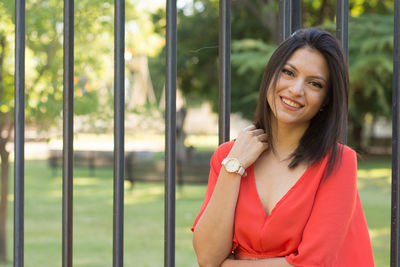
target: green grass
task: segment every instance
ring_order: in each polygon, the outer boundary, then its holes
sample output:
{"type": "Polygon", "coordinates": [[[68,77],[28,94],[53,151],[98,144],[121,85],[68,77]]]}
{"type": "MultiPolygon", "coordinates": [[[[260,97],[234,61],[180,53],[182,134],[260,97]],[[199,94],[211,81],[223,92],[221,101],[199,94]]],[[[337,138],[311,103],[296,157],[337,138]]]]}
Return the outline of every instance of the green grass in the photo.
{"type": "MultiPolygon", "coordinates": [[[[113,215],[112,204],[113,197],[112,168],[96,169],[95,176],[91,176],[89,170],[77,167],[74,172],[74,266],[112,266],[112,233],[113,215]]],[[[62,225],[61,200],[62,190],[61,169],[53,171],[48,168],[46,161],[26,161],[25,194],[25,266],[61,266],[61,239],[62,225]]],[[[128,183],[125,192],[125,213],[124,258],[125,266],[152,267],[163,266],[164,224],[164,186],[159,183],[136,183],[131,190],[128,183]]],[[[390,158],[384,159],[370,159],[359,162],[359,184],[360,194],[372,238],[376,266],[382,267],[389,266],[390,204],[390,158]]],[[[176,266],[183,267],[197,266],[191,242],[192,237],[190,227],[200,207],[206,189],[205,185],[187,185],[177,190],[176,211],[176,266]]],[[[12,178],[10,188],[7,229],[8,247],[8,267],[12,267],[12,237],[13,203],[12,178]]]]}
{"type": "Polygon", "coordinates": [[[374,254],[375,262],[375,266],[384,267],[390,266],[390,243],[391,199],[391,158],[385,157],[387,158],[374,158],[362,160],[359,160],[358,175],[358,187],[371,238],[374,254]]]}

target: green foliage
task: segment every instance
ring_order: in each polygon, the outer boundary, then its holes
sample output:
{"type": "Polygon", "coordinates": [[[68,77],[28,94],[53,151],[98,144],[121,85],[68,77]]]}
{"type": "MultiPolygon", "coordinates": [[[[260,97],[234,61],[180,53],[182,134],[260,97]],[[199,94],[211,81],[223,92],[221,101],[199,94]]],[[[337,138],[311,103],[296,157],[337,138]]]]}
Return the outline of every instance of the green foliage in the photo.
{"type": "Polygon", "coordinates": [[[198,2],[204,5],[204,9],[197,9],[193,7],[185,7],[178,12],[178,57],[177,61],[178,69],[178,84],[183,93],[189,96],[189,102],[193,98],[200,97],[210,99],[218,98],[215,92],[218,92],[218,64],[217,60],[218,54],[218,14],[217,1],[211,1],[207,2],[198,2]],[[201,38],[193,38],[195,35],[201,38]]]}
{"type": "MultiPolygon", "coordinates": [[[[27,3],[27,59],[26,63],[27,117],[28,121],[36,122],[43,121],[50,123],[61,116],[62,100],[62,2],[53,0],[33,1],[27,3]]],[[[79,82],[84,79],[86,84],[75,84],[75,114],[99,113],[103,115],[110,110],[111,101],[107,100],[112,94],[108,88],[112,88],[113,36],[113,1],[86,0],[75,3],[75,75],[79,82]]],[[[248,118],[252,117],[263,70],[274,47],[277,29],[277,2],[265,1],[256,2],[239,0],[232,2],[232,26],[232,75],[231,79],[232,97],[232,112],[241,112],[248,118]]],[[[189,103],[198,103],[200,99],[209,99],[216,111],[218,106],[218,0],[185,2],[178,10],[178,86],[187,97],[189,103]]],[[[349,50],[350,74],[352,85],[352,93],[350,105],[351,112],[361,118],[365,112],[374,112],[388,116],[390,97],[391,49],[392,49],[390,17],[365,15],[350,19],[350,37],[349,50]]],[[[127,1],[127,49],[133,53],[142,53],[144,45],[137,45],[139,41],[149,48],[151,56],[149,60],[151,74],[157,98],[160,98],[165,78],[165,48],[160,51],[162,43],[160,38],[165,36],[165,9],[162,8],[152,13],[152,23],[147,23],[148,13],[137,1],[127,1]],[[139,33],[136,28],[145,29],[139,33]]],[[[325,22],[324,27],[334,31],[335,1],[331,0],[309,1],[302,1],[304,26],[315,26],[325,22]]],[[[3,75],[3,85],[6,89],[0,103],[0,111],[12,107],[13,67],[12,63],[13,37],[7,37],[8,60],[3,75]]],[[[390,12],[392,1],[368,1],[354,0],[349,2],[351,14],[360,14],[364,12],[383,14],[390,12]]],[[[13,26],[9,14],[14,14],[12,1],[0,0],[1,27],[0,32],[5,30],[5,24],[9,23],[7,36],[12,36],[13,26]]]]}
{"type": "MultiPolygon", "coordinates": [[[[313,27],[331,23],[335,22],[336,12],[336,8],[337,0],[302,0],[302,9],[303,27],[313,27]]],[[[349,0],[349,12],[351,17],[357,17],[364,14],[389,14],[393,13],[393,0],[349,0]]]]}
{"type": "MultiPolygon", "coordinates": [[[[26,98],[26,119],[28,123],[32,122],[44,129],[55,123],[61,115],[62,106],[63,68],[63,3],[55,0],[44,0],[26,2],[26,48],[25,52],[26,58],[25,74],[26,98]]],[[[95,33],[101,30],[110,33],[112,21],[105,21],[106,16],[111,17],[112,11],[111,6],[96,0],[78,2],[75,8],[75,35],[74,58],[75,62],[74,71],[77,76],[84,75],[87,79],[86,88],[90,83],[93,88],[100,87],[98,77],[105,68],[102,57],[106,52],[111,53],[111,43],[104,42],[104,38],[109,39],[110,35],[106,36],[95,33]],[[108,23],[110,27],[104,27],[108,23]]],[[[76,114],[86,114],[94,111],[98,106],[98,93],[79,93],[80,88],[75,88],[75,100],[76,114]]],[[[0,12],[14,15],[12,1],[0,0],[0,12]]],[[[14,88],[13,80],[4,78],[3,83],[5,94],[11,96],[14,88]]],[[[14,72],[14,64],[7,64],[3,70],[5,74],[14,72]]],[[[14,38],[8,38],[7,47],[14,47],[14,38]]],[[[2,26],[6,20],[6,16],[1,16],[2,26]]],[[[10,61],[13,62],[13,55],[9,53],[10,61]]],[[[13,102],[8,102],[7,106],[12,107],[13,102]]],[[[13,36],[15,32],[11,31],[8,36],[13,36]]]]}
{"type": "Polygon", "coordinates": [[[232,54],[231,61],[233,65],[237,66],[237,73],[240,75],[253,71],[259,71],[266,66],[266,60],[268,60],[276,48],[276,46],[272,44],[267,44],[260,40],[250,39],[244,39],[240,40],[237,40],[232,43],[232,54]]]}
{"type": "Polygon", "coordinates": [[[232,110],[241,112],[247,118],[251,119],[253,115],[258,98],[262,74],[269,59],[276,47],[274,44],[265,44],[262,40],[246,39],[241,40],[236,40],[232,42],[232,54],[231,59],[233,76],[235,77],[235,82],[232,86],[232,110]]]}
{"type": "MultiPolygon", "coordinates": [[[[241,112],[246,118],[252,118],[262,74],[277,37],[277,16],[278,4],[273,1],[252,1],[239,0],[232,2],[231,11],[232,60],[231,79],[231,112],[241,112]]],[[[208,1],[198,0],[193,2],[189,1],[178,10],[178,86],[188,99],[189,103],[198,103],[197,99],[205,99],[212,102],[215,112],[218,108],[218,23],[219,17],[217,0],[208,1]]],[[[322,0],[318,1],[304,0],[302,4],[303,27],[317,26],[322,27],[334,33],[335,29],[334,23],[336,12],[336,0],[322,0]]],[[[380,14],[388,14],[391,10],[390,0],[380,1],[351,0],[350,5],[350,13],[357,16],[365,12],[380,14]]],[[[163,9],[153,15],[153,22],[157,31],[165,35],[165,10],[163,9]]],[[[359,31],[351,24],[356,24],[362,27],[362,17],[350,19],[350,46],[364,40],[353,39],[354,31],[359,31]]],[[[163,84],[164,71],[160,69],[152,70],[155,83],[163,84]]],[[[154,66],[164,66],[165,50],[158,57],[151,60],[154,66]]],[[[371,39],[371,44],[362,44],[367,48],[375,45],[371,39]]],[[[386,62],[383,66],[388,65],[386,60],[379,56],[377,60],[386,62]]],[[[352,74],[358,64],[350,66],[352,74]]],[[[356,75],[353,83],[358,84],[356,75]]],[[[392,29],[387,25],[382,25],[387,29],[392,29]]],[[[380,72],[384,72],[388,69],[384,67],[380,72]]],[[[374,83],[368,83],[370,88],[374,83]]],[[[362,35],[362,31],[356,33],[362,35]]],[[[361,52],[356,50],[355,54],[361,52]]],[[[354,63],[350,59],[350,64],[354,63]]]]}
{"type": "MultiPolygon", "coordinates": [[[[54,0],[33,1],[26,2],[26,79],[26,120],[44,129],[57,122],[62,114],[63,82],[63,2],[54,0]]],[[[99,119],[108,114],[112,114],[112,91],[113,85],[114,37],[114,5],[112,0],[83,0],[75,3],[74,12],[74,111],[76,115],[88,114],[99,119]]],[[[139,6],[136,0],[126,1],[126,49],[132,53],[147,54],[157,54],[164,41],[155,33],[153,24],[148,21],[149,11],[139,6]]],[[[7,56],[2,73],[3,78],[2,85],[5,89],[0,100],[0,112],[9,111],[13,104],[13,99],[14,82],[12,78],[14,71],[14,57],[13,53],[14,43],[14,27],[13,23],[14,17],[14,1],[0,0],[0,36],[7,36],[7,56]]]]}
{"type": "Polygon", "coordinates": [[[13,34],[14,26],[12,22],[12,18],[9,14],[4,8],[4,4],[0,1],[0,41],[3,45],[0,46],[0,57],[2,57],[2,60],[0,68],[0,82],[2,82],[0,85],[0,113],[6,113],[12,110],[13,105],[14,81],[13,75],[14,73],[13,67],[14,53],[14,38],[13,34]]]}
{"type": "MultiPolygon", "coordinates": [[[[189,105],[200,103],[199,99],[211,101],[215,112],[218,108],[218,89],[219,85],[218,76],[219,69],[218,60],[218,23],[219,19],[218,0],[189,2],[178,10],[178,57],[177,61],[178,69],[178,86],[185,95],[189,105]]],[[[231,19],[232,23],[231,34],[233,40],[249,39],[256,35],[259,39],[258,44],[274,40],[275,36],[272,35],[273,29],[269,28],[269,20],[275,23],[274,15],[276,7],[275,3],[266,4],[259,2],[255,4],[247,1],[234,1],[232,5],[232,12],[231,19]],[[248,3],[254,8],[255,13],[250,11],[248,3]]],[[[256,71],[243,73],[247,66],[243,67],[238,71],[236,65],[232,63],[231,90],[232,101],[230,109],[234,112],[240,112],[249,118],[253,115],[255,103],[254,97],[249,95],[257,91],[261,77],[261,71],[256,71]],[[244,80],[242,75],[249,75],[244,80]]],[[[165,48],[157,58],[150,59],[150,64],[156,68],[151,69],[154,83],[162,84],[165,71],[159,66],[164,66],[165,56],[165,48]]],[[[153,15],[153,22],[158,33],[165,34],[165,10],[161,9],[153,15]]],[[[238,43],[232,42],[232,61],[244,62],[244,56],[234,57],[235,50],[241,51],[250,50],[248,46],[258,49],[251,44],[238,43]]],[[[258,62],[266,63],[267,57],[259,58],[258,62]]]]}
{"type": "MultiPolygon", "coordinates": [[[[232,112],[241,112],[248,118],[252,117],[262,73],[276,40],[278,3],[271,1],[252,1],[238,0],[233,2],[231,7],[232,65],[231,89],[232,99],[232,112]]],[[[218,107],[218,0],[208,1],[198,0],[193,2],[189,1],[178,10],[178,85],[190,102],[199,102],[189,99],[206,99],[212,102],[215,112],[218,107]]],[[[384,92],[388,90],[381,86],[386,80],[389,67],[387,55],[375,57],[375,59],[364,57],[365,53],[371,48],[375,49],[375,40],[361,36],[371,28],[384,34],[386,39],[379,41],[383,44],[390,40],[390,35],[386,36],[386,31],[391,31],[391,26],[387,24],[385,18],[383,26],[385,33],[379,27],[365,27],[364,22],[369,19],[359,15],[367,12],[372,14],[389,14],[392,10],[392,0],[377,1],[351,0],[350,5],[350,13],[358,17],[350,19],[350,49],[352,54],[350,60],[350,69],[355,87],[360,86],[361,79],[354,74],[354,70],[364,65],[359,59],[382,67],[373,71],[384,73],[378,83],[384,92]],[[352,51],[352,45],[359,46],[362,41],[363,50],[352,51]],[[364,41],[371,41],[370,45],[364,41]],[[361,57],[360,52],[364,53],[361,57]]],[[[334,22],[336,14],[336,0],[321,0],[317,1],[305,0],[302,4],[303,27],[317,26],[322,27],[334,33],[335,29],[334,22]]],[[[155,27],[160,33],[164,34],[165,28],[165,9],[152,16],[155,27]]],[[[160,55],[159,61],[152,60],[159,63],[165,60],[165,50],[160,55]]],[[[377,54],[384,48],[377,45],[377,54]]],[[[363,79],[370,89],[374,83],[368,83],[363,79]]],[[[381,92],[381,97],[389,95],[381,92]]],[[[380,99],[380,105],[386,102],[380,99]]],[[[163,79],[157,74],[159,80],[163,79]]],[[[352,109],[354,104],[350,104],[352,109]]]]}
{"type": "Polygon", "coordinates": [[[393,61],[392,55],[393,51],[393,18],[389,15],[365,15],[350,19],[349,36],[349,57],[351,90],[350,93],[350,103],[349,108],[352,119],[363,121],[365,114],[369,113],[389,117],[391,114],[391,104],[393,61]]]}

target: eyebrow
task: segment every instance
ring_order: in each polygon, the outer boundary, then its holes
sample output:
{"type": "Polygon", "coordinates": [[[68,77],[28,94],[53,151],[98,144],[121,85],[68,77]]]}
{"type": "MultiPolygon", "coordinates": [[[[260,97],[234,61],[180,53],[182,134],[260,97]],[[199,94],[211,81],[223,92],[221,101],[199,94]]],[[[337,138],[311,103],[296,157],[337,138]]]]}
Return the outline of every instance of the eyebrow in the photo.
{"type": "MultiPolygon", "coordinates": [[[[315,76],[311,76],[309,77],[322,80],[326,83],[328,83],[326,79],[321,76],[317,76],[313,75],[315,76]]],[[[288,62],[286,64],[293,68],[294,70],[298,72],[298,69],[292,64],[288,62]]]]}

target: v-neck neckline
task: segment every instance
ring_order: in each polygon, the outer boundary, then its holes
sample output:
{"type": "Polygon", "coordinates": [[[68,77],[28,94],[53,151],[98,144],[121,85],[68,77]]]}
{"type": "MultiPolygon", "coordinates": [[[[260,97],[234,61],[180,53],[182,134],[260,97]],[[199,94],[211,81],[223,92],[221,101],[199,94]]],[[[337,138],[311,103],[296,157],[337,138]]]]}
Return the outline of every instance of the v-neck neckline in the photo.
{"type": "Polygon", "coordinates": [[[275,205],[270,211],[269,214],[265,210],[260,197],[259,193],[258,193],[254,170],[254,164],[250,166],[249,171],[250,176],[251,180],[252,187],[259,206],[264,214],[266,220],[267,219],[271,217],[271,216],[279,207],[291,193],[293,191],[300,185],[307,175],[307,174],[314,165],[315,164],[312,164],[307,168],[296,182],[283,196],[275,205]]]}

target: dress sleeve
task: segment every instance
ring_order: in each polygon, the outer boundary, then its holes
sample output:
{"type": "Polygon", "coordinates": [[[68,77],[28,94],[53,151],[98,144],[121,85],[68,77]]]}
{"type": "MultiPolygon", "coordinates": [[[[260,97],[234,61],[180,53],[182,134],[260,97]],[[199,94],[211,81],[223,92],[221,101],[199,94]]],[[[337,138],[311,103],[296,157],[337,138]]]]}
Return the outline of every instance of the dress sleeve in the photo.
{"type": "Polygon", "coordinates": [[[215,187],[220,171],[222,165],[221,164],[222,160],[228,155],[233,145],[233,141],[230,141],[219,146],[212,156],[210,162],[210,170],[207,189],[206,192],[202,206],[199,213],[196,218],[192,227],[191,230],[193,232],[198,221],[206,208],[211,197],[215,187]]]}
{"type": "Polygon", "coordinates": [[[286,259],[292,265],[302,267],[327,267],[336,266],[335,263],[342,248],[352,220],[356,206],[357,196],[356,178],[357,172],[357,166],[356,153],[344,145],[342,158],[339,165],[325,181],[322,181],[315,198],[314,205],[311,214],[303,232],[302,240],[296,252],[287,256],[286,259]]]}

